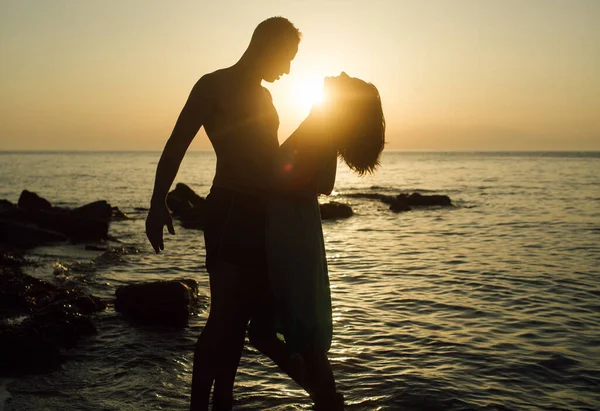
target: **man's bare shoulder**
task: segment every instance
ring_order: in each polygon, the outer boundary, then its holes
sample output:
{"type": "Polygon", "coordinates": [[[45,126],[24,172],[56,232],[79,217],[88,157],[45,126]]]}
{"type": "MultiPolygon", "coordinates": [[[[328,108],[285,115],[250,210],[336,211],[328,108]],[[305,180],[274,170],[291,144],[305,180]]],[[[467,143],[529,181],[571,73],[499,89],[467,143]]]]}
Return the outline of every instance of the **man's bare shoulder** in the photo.
{"type": "Polygon", "coordinates": [[[213,72],[205,74],[198,80],[194,86],[193,91],[199,92],[203,94],[212,94],[217,93],[221,91],[222,87],[228,83],[227,79],[230,77],[227,69],[220,69],[213,72]]]}

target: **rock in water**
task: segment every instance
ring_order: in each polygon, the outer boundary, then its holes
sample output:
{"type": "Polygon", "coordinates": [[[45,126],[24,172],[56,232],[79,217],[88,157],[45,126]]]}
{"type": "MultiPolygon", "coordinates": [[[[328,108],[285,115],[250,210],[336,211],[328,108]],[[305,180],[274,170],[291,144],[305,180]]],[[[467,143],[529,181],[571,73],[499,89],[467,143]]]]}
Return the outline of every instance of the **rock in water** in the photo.
{"type": "Polygon", "coordinates": [[[101,200],[83,205],[70,211],[70,215],[73,217],[84,220],[90,220],[103,221],[107,222],[111,220],[112,213],[112,209],[111,205],[104,200],[101,200]]]}
{"type": "Polygon", "coordinates": [[[30,247],[50,242],[70,240],[76,242],[97,241],[106,239],[108,235],[109,225],[113,215],[120,213],[119,217],[125,217],[118,209],[114,210],[105,200],[93,202],[71,210],[59,207],[53,207],[48,201],[29,191],[23,189],[17,207],[5,200],[0,200],[0,243],[21,247],[30,247]]]}
{"type": "Polygon", "coordinates": [[[206,220],[205,215],[205,208],[203,203],[201,206],[196,206],[183,211],[181,213],[179,216],[180,223],[184,228],[199,229],[203,229],[205,225],[206,220]]]}
{"type": "Polygon", "coordinates": [[[195,207],[201,207],[206,200],[197,194],[188,186],[182,183],[178,183],[175,188],[175,189],[168,193],[166,201],[167,205],[174,215],[180,215],[184,213],[188,210],[195,207]]]}
{"type": "Polygon", "coordinates": [[[168,193],[166,202],[173,215],[179,218],[181,225],[185,228],[192,228],[203,229],[205,224],[205,199],[197,194],[188,186],[182,183],[178,183],[175,188],[175,189],[168,193]]]}
{"type": "Polygon", "coordinates": [[[3,350],[0,354],[0,360],[3,364],[0,368],[0,376],[4,377],[42,371],[48,371],[56,368],[62,362],[62,357],[59,346],[53,343],[44,340],[34,333],[30,331],[26,332],[9,332],[0,328],[0,346],[3,350]]]}
{"type": "Polygon", "coordinates": [[[7,219],[0,218],[0,244],[7,244],[12,246],[28,248],[51,242],[60,242],[67,241],[67,236],[64,234],[38,227],[32,224],[23,223],[16,221],[11,221],[7,219]]]}
{"type": "Polygon", "coordinates": [[[189,316],[192,313],[198,299],[198,289],[195,280],[188,279],[184,280],[162,281],[127,285],[119,287],[116,291],[116,298],[115,309],[134,321],[145,325],[183,326],[187,325],[189,316]]]}
{"type": "Polygon", "coordinates": [[[9,210],[14,210],[16,207],[16,205],[9,201],[4,199],[0,199],[0,211],[9,210]]]}
{"type": "Polygon", "coordinates": [[[106,304],[98,298],[74,289],[65,289],[22,273],[20,266],[24,262],[0,251],[0,376],[23,374],[54,369],[62,360],[61,349],[72,347],[82,338],[95,332],[95,326],[88,315],[106,308],[106,304]]]}
{"type": "Polygon", "coordinates": [[[452,203],[449,197],[445,195],[423,195],[417,192],[410,194],[411,195],[403,193],[398,195],[390,205],[390,210],[396,212],[410,211],[414,207],[427,207],[432,206],[451,207],[452,203]]]}
{"type": "Polygon", "coordinates": [[[86,218],[68,211],[58,210],[54,209],[34,211],[35,210],[23,210],[19,209],[9,217],[14,221],[33,224],[40,228],[61,233],[65,235],[74,242],[78,242],[95,241],[107,238],[109,226],[109,220],[86,218]]]}
{"type": "Polygon", "coordinates": [[[389,205],[389,210],[396,212],[403,212],[412,210],[412,207],[437,206],[444,207],[451,207],[452,205],[451,199],[445,195],[423,195],[417,192],[410,194],[402,193],[396,196],[377,193],[352,193],[346,194],[347,197],[356,198],[363,198],[377,200],[389,205]]]}
{"type": "Polygon", "coordinates": [[[393,202],[392,202],[389,208],[391,211],[396,212],[403,212],[412,210],[410,206],[403,201],[395,201],[393,202]]]}
{"type": "Polygon", "coordinates": [[[35,211],[44,210],[48,210],[52,208],[51,203],[47,200],[34,193],[27,190],[23,190],[19,198],[18,203],[18,207],[22,209],[35,211]]]}
{"type": "Polygon", "coordinates": [[[397,200],[406,199],[409,205],[414,206],[440,206],[445,207],[452,206],[452,203],[449,197],[445,195],[423,195],[419,193],[415,192],[407,196],[404,194],[400,194],[397,198],[397,200]]]}
{"type": "Polygon", "coordinates": [[[320,204],[320,208],[321,218],[324,220],[347,218],[353,216],[353,210],[349,205],[341,203],[335,202],[330,202],[328,203],[320,204]]]}

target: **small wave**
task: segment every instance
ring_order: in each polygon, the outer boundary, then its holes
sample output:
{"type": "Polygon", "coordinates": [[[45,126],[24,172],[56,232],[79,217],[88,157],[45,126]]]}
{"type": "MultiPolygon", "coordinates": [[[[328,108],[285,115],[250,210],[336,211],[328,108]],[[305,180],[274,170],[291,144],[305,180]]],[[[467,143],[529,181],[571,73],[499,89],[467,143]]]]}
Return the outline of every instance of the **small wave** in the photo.
{"type": "Polygon", "coordinates": [[[106,251],[89,261],[73,261],[69,262],[61,261],[56,261],[52,266],[52,272],[56,279],[60,281],[81,280],[85,280],[85,276],[95,273],[99,268],[103,268],[112,265],[118,264],[125,261],[125,256],[138,253],[138,249],[132,246],[123,246],[110,249],[106,251]]]}
{"type": "Polygon", "coordinates": [[[565,356],[557,353],[553,353],[550,358],[538,362],[538,364],[548,369],[555,371],[563,371],[568,369],[579,364],[579,362],[575,360],[565,356]]]}
{"type": "Polygon", "coordinates": [[[103,253],[94,259],[94,263],[97,265],[109,265],[116,264],[123,261],[125,256],[140,253],[139,249],[133,246],[124,246],[113,248],[103,253]]]}

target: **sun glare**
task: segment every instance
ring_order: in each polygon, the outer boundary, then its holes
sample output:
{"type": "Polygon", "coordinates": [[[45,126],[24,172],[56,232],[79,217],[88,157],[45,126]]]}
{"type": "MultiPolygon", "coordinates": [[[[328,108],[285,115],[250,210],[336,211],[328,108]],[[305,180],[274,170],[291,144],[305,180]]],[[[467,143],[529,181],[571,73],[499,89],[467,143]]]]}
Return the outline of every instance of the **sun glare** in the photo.
{"type": "Polygon", "coordinates": [[[304,109],[309,109],[314,104],[322,102],[324,96],[323,93],[323,78],[312,78],[308,79],[304,79],[295,83],[294,88],[293,97],[298,106],[302,107],[304,109]]]}

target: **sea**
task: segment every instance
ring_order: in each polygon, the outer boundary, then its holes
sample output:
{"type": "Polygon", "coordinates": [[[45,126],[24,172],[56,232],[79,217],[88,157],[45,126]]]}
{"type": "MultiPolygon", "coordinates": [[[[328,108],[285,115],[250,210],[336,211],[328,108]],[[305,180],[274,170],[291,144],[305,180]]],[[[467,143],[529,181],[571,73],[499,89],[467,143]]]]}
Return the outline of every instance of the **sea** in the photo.
{"type": "MultiPolygon", "coordinates": [[[[345,397],[347,410],[450,411],[491,410],[600,410],[600,152],[435,152],[385,151],[377,173],[360,178],[340,162],[334,193],[319,200],[351,204],[355,214],[347,219],[323,222],[333,304],[334,340],[329,353],[339,390],[345,397]],[[352,195],[415,193],[448,195],[455,206],[447,208],[424,208],[395,214],[380,200],[352,195]]],[[[203,304],[185,329],[135,326],[116,313],[112,304],[95,318],[98,332],[64,353],[68,359],[54,372],[0,380],[0,409],[7,411],[46,410],[184,410],[188,408],[194,344],[205,323],[210,302],[202,231],[175,226],[176,236],[166,235],[164,252],[155,255],[145,237],[144,224],[160,152],[0,152],[0,197],[16,203],[22,189],[33,191],[58,206],[74,207],[97,200],[106,200],[126,213],[130,219],[111,223],[109,252],[85,250],[83,244],[33,248],[27,257],[35,263],[24,268],[27,273],[44,279],[78,286],[113,303],[117,286],[137,282],[193,277],[199,282],[203,304]]],[[[313,406],[308,396],[267,358],[246,343],[234,386],[235,410],[309,410],[313,406]]],[[[184,182],[201,195],[208,194],[216,163],[213,152],[196,151],[187,153],[175,182],[184,182]]]]}

